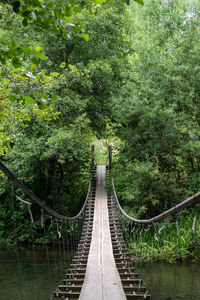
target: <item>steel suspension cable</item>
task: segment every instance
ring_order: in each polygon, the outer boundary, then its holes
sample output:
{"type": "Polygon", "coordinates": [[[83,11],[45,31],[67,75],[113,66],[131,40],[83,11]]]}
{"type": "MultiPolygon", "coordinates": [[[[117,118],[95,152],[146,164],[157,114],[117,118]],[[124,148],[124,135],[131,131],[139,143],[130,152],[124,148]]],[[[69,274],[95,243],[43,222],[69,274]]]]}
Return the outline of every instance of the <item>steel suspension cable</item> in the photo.
{"type": "MultiPolygon", "coordinates": [[[[200,192],[199,192],[185,200],[171,208],[156,216],[152,218],[148,219],[139,219],[133,218],[126,213],[122,208],[120,204],[117,196],[115,187],[113,175],[112,178],[112,191],[117,203],[117,205],[123,216],[124,216],[129,220],[135,223],[144,224],[150,224],[152,223],[160,220],[167,216],[172,214],[190,205],[199,201],[200,201],[200,192]]],[[[112,176],[112,148],[110,145],[108,150],[109,152],[109,162],[108,167],[110,171],[110,172],[112,176]]]]}
{"type": "Polygon", "coordinates": [[[79,218],[80,218],[84,211],[86,206],[91,186],[91,177],[90,180],[88,190],[85,202],[84,203],[82,208],[79,213],[75,216],[70,217],[58,213],[54,210],[49,207],[37,196],[20,180],[1,162],[0,163],[0,170],[16,185],[31,199],[36,202],[39,206],[51,215],[58,219],[63,220],[75,220],[79,218]]]}
{"type": "Polygon", "coordinates": [[[117,196],[114,182],[114,178],[112,178],[112,187],[113,193],[117,203],[118,207],[122,214],[123,215],[129,220],[135,223],[144,224],[150,224],[154,222],[156,222],[164,218],[165,217],[175,213],[179,210],[180,210],[187,207],[188,206],[199,201],[200,201],[200,192],[192,196],[178,204],[162,213],[152,218],[148,219],[139,219],[133,218],[126,213],[122,208],[120,204],[117,196]]]}

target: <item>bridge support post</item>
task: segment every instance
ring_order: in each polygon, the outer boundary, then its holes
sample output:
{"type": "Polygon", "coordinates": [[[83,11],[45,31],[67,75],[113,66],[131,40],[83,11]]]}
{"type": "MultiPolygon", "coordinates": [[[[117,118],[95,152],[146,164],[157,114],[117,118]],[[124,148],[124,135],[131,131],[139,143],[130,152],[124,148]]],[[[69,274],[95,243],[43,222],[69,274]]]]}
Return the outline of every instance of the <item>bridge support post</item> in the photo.
{"type": "Polygon", "coordinates": [[[112,146],[109,146],[109,168],[111,171],[112,167],[112,146]]]}
{"type": "Polygon", "coordinates": [[[91,153],[92,157],[91,164],[91,172],[93,170],[94,164],[94,145],[91,145],[91,153]]]}

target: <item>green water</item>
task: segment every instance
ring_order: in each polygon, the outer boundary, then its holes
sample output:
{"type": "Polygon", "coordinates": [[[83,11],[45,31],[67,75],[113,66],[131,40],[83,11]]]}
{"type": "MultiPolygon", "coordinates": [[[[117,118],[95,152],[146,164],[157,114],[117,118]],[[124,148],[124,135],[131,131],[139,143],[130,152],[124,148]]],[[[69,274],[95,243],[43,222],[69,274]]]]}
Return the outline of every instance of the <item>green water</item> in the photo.
{"type": "Polygon", "coordinates": [[[180,263],[176,264],[158,263],[154,262],[154,263],[143,264],[135,266],[141,277],[146,284],[150,294],[152,295],[152,300],[200,300],[200,264],[196,263],[180,263]]]}
{"type": "Polygon", "coordinates": [[[37,247],[34,251],[30,248],[20,248],[18,252],[4,249],[5,250],[0,250],[0,300],[43,300],[54,299],[54,291],[59,284],[61,284],[64,277],[64,272],[69,265],[72,254],[70,253],[63,255],[60,250],[55,250],[44,247],[37,247]],[[17,260],[17,254],[19,255],[17,260]]]}
{"type": "MultiPolygon", "coordinates": [[[[64,273],[68,266],[72,257],[72,253],[61,253],[61,251],[44,247],[37,247],[36,249],[28,248],[20,248],[18,252],[19,256],[17,260],[17,252],[5,249],[0,251],[0,300],[43,300],[54,299],[53,293],[57,286],[62,283],[62,279],[65,277],[64,273]]],[[[152,296],[152,300],[200,300],[200,264],[193,264],[183,263],[179,264],[149,263],[147,264],[140,264],[136,265],[136,269],[140,274],[140,276],[146,284],[149,292],[152,296]]]]}

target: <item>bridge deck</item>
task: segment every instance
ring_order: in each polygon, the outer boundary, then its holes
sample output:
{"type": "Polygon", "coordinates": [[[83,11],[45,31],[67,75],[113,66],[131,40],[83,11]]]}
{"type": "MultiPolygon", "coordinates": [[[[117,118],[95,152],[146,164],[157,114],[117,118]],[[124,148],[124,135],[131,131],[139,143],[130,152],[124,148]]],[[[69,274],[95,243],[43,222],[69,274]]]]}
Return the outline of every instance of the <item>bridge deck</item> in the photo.
{"type": "Polygon", "coordinates": [[[89,254],[86,273],[85,278],[79,299],[82,300],[108,300],[112,299],[119,300],[125,300],[126,298],[118,272],[116,266],[114,259],[112,248],[110,231],[109,226],[109,220],[107,202],[107,195],[105,187],[106,171],[106,166],[97,166],[97,177],[96,190],[95,205],[92,238],[89,254]]]}

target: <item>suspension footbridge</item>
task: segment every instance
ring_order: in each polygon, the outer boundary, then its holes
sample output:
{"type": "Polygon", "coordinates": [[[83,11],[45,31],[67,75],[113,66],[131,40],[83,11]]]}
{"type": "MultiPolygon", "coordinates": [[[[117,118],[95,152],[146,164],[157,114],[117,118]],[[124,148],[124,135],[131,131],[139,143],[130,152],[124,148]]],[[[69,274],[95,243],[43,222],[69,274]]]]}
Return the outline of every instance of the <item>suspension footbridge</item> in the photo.
{"type": "MultiPolygon", "coordinates": [[[[70,217],[59,214],[50,208],[43,202],[18,179],[4,164],[0,163],[0,169],[4,172],[11,182],[18,186],[29,199],[33,200],[42,208],[43,214],[43,222],[42,226],[45,234],[48,230],[52,238],[53,246],[57,240],[57,244],[60,251],[62,250],[64,261],[67,248],[73,249],[73,257],[63,279],[63,283],[58,286],[54,294],[55,298],[89,300],[108,300],[113,299],[117,300],[130,299],[152,299],[146,286],[139,277],[139,274],[135,271],[131,257],[126,247],[126,239],[127,233],[141,236],[142,231],[147,232],[151,224],[159,221],[165,217],[174,213],[192,204],[199,202],[200,198],[200,193],[193,196],[165,212],[153,218],[145,220],[140,220],[132,218],[125,213],[121,207],[116,194],[113,178],[111,183],[111,189],[106,190],[106,182],[110,181],[111,161],[111,147],[109,153],[109,166],[94,166],[94,154],[92,159],[91,176],[88,191],[85,202],[80,212],[75,217],[70,217]],[[141,226],[137,232],[135,226],[141,226]]],[[[28,205],[31,218],[32,228],[34,223],[29,202],[19,199],[28,205]]],[[[12,188],[12,198],[14,202],[17,196],[12,188]]],[[[194,218],[193,226],[195,229],[196,223],[196,214],[194,218]]],[[[16,232],[16,244],[18,243],[16,232]]],[[[94,147],[91,152],[94,153],[94,147]]]]}

